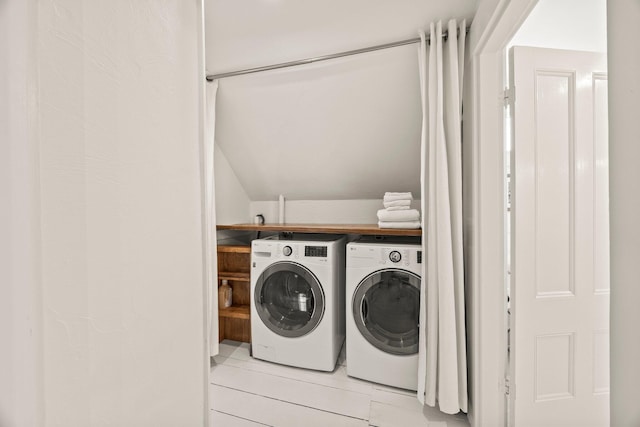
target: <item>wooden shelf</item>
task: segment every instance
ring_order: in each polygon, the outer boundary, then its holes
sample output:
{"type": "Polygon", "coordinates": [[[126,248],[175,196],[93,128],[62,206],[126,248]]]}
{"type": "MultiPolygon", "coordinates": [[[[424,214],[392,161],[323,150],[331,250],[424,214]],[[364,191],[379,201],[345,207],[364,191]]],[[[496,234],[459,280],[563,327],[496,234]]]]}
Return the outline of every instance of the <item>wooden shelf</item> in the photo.
{"type": "Polygon", "coordinates": [[[232,306],[227,308],[223,308],[219,309],[219,317],[239,319],[248,320],[250,319],[250,305],[238,305],[236,306],[232,306]]]}
{"type": "Polygon", "coordinates": [[[251,246],[247,245],[218,245],[217,248],[218,252],[229,253],[251,253],[251,246]]]}
{"type": "Polygon", "coordinates": [[[218,267],[218,285],[223,280],[227,280],[229,285],[232,289],[232,306],[218,310],[219,322],[219,340],[228,339],[245,342],[251,342],[250,313],[250,263],[251,247],[247,245],[218,245],[217,249],[218,267]]]}
{"type": "Polygon", "coordinates": [[[236,272],[223,271],[219,271],[218,274],[218,279],[221,280],[244,281],[249,282],[250,280],[250,273],[236,272]]]}
{"type": "Polygon", "coordinates": [[[269,224],[259,225],[247,223],[245,224],[217,225],[217,230],[233,230],[256,231],[281,232],[325,233],[338,234],[380,235],[393,236],[422,236],[422,229],[395,229],[381,228],[376,224],[279,224],[269,224]]]}

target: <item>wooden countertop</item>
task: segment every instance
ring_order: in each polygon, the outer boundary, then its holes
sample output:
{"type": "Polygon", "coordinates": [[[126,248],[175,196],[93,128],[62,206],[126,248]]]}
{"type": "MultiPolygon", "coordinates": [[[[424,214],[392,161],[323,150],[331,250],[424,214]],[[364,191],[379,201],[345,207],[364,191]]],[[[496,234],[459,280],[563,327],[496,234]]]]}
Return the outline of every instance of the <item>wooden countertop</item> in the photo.
{"type": "Polygon", "coordinates": [[[325,233],[336,234],[382,235],[393,236],[422,236],[422,229],[397,229],[381,228],[376,224],[304,224],[298,223],[276,224],[267,224],[261,225],[246,223],[244,224],[217,225],[217,230],[233,230],[256,231],[281,232],[325,233]]]}

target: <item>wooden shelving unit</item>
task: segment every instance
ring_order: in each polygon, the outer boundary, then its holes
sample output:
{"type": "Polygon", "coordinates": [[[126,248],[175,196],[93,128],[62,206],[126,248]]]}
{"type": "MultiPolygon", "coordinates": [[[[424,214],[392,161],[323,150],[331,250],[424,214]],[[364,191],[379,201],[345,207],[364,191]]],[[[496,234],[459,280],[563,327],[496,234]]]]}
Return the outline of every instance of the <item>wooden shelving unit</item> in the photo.
{"type": "Polygon", "coordinates": [[[219,309],[219,317],[227,318],[240,319],[250,320],[250,305],[239,305],[237,306],[232,306],[228,308],[219,309]]]}
{"type": "Polygon", "coordinates": [[[348,234],[370,235],[391,236],[422,236],[422,229],[395,229],[381,228],[376,224],[288,224],[268,224],[260,225],[245,223],[247,224],[217,225],[218,230],[260,231],[269,232],[292,232],[315,233],[348,234]]]}
{"type": "MultiPolygon", "coordinates": [[[[251,318],[250,270],[251,246],[247,245],[220,245],[217,250],[218,262],[218,287],[222,280],[227,280],[232,289],[232,307],[218,310],[219,322],[219,336],[220,342],[224,339],[247,342],[251,342],[251,318]]],[[[422,229],[383,229],[374,224],[266,224],[262,225],[250,224],[234,224],[232,225],[218,225],[217,230],[259,231],[270,232],[289,232],[369,235],[390,236],[422,236],[422,229]]]]}
{"type": "Polygon", "coordinates": [[[227,280],[232,289],[232,306],[218,310],[219,324],[219,340],[228,339],[238,341],[251,342],[250,311],[250,257],[251,247],[246,245],[220,245],[217,250],[218,262],[218,287],[222,280],[227,280]]]}
{"type": "Polygon", "coordinates": [[[250,280],[250,275],[247,273],[239,272],[219,271],[218,274],[218,279],[221,280],[225,279],[231,281],[242,281],[249,282],[250,280]]]}

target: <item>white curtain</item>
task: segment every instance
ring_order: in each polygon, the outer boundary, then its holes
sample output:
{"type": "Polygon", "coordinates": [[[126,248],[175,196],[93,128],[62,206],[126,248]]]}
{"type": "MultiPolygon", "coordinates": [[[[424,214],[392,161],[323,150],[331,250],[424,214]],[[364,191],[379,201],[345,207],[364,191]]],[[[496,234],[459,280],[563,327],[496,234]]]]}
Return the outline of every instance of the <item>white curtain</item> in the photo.
{"type": "Polygon", "coordinates": [[[204,140],[204,166],[205,216],[204,220],[205,232],[205,252],[206,278],[209,291],[208,305],[209,325],[208,335],[209,339],[210,356],[218,355],[219,349],[218,311],[217,272],[217,250],[215,200],[214,169],[214,151],[216,98],[218,86],[218,80],[206,84],[206,110],[204,140]]]}
{"type": "Polygon", "coordinates": [[[421,142],[421,190],[423,242],[422,247],[426,262],[422,265],[422,275],[419,356],[419,382],[418,397],[423,404],[439,407],[442,412],[452,414],[461,411],[467,412],[467,378],[462,223],[461,111],[466,21],[462,21],[458,26],[455,20],[449,20],[446,29],[449,35],[447,42],[442,38],[443,26],[440,22],[430,25],[430,45],[426,41],[425,32],[420,33],[419,65],[423,119],[421,142]]]}

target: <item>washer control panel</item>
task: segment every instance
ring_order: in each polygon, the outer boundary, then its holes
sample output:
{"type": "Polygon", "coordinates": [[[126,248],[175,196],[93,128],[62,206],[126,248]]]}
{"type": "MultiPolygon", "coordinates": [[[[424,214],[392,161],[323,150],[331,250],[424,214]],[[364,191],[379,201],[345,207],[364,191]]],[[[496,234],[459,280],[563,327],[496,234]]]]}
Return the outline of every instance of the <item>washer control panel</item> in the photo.
{"type": "Polygon", "coordinates": [[[402,257],[401,253],[399,251],[395,250],[394,250],[389,253],[389,260],[394,263],[397,263],[401,261],[402,257]]]}
{"type": "Polygon", "coordinates": [[[305,245],[305,257],[327,257],[327,247],[325,246],[309,246],[305,245]]]}
{"type": "Polygon", "coordinates": [[[334,260],[334,258],[340,254],[340,245],[344,245],[346,238],[342,237],[336,240],[324,239],[312,240],[314,239],[304,240],[277,239],[273,236],[262,239],[256,239],[252,241],[252,262],[262,259],[266,262],[274,262],[278,260],[286,260],[292,262],[300,262],[311,263],[314,265],[327,265],[334,260]]]}

